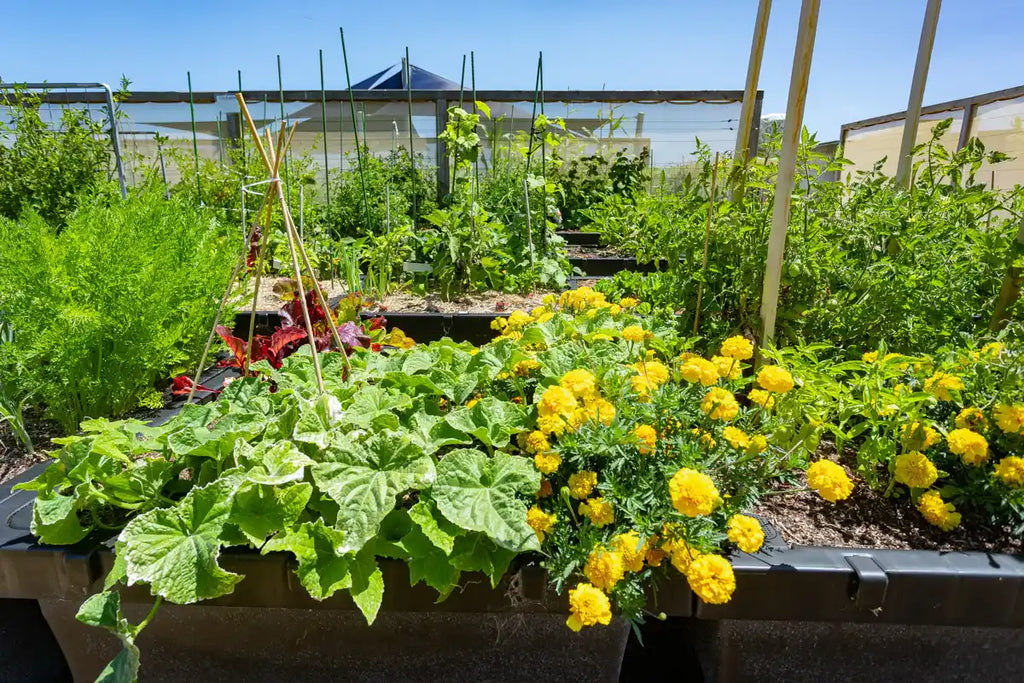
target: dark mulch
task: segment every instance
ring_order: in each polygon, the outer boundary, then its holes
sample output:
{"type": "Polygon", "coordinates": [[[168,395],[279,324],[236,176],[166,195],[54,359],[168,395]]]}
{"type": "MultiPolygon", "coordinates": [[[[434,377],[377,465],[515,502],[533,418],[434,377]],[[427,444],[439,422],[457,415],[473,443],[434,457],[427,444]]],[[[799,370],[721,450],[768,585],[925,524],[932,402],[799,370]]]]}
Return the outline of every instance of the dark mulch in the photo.
{"type": "Polygon", "coordinates": [[[925,549],[949,551],[980,551],[1014,553],[1024,553],[1024,539],[1014,536],[1009,529],[994,528],[963,510],[963,518],[960,527],[946,533],[925,521],[908,497],[887,498],[858,481],[853,493],[847,500],[831,503],[810,491],[768,496],[754,510],[773,525],[790,545],[899,549],[925,549]]]}
{"type": "Polygon", "coordinates": [[[59,423],[47,419],[39,413],[29,410],[25,414],[26,428],[33,442],[34,452],[30,455],[15,437],[7,423],[0,425],[0,482],[13,478],[33,465],[46,459],[45,451],[54,449],[56,445],[52,443],[51,439],[64,435],[59,423]]]}
{"type": "Polygon", "coordinates": [[[569,258],[608,258],[612,257],[623,258],[628,258],[634,255],[614,246],[607,245],[598,247],[575,245],[568,245],[567,250],[569,258]]]}

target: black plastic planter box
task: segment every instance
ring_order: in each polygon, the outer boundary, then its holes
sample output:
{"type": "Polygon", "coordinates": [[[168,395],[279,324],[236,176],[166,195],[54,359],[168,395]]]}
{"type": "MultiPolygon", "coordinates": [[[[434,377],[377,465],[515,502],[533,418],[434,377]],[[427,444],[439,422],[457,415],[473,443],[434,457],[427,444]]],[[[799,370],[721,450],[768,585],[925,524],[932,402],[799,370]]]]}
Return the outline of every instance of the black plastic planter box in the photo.
{"type": "Polygon", "coordinates": [[[601,246],[600,233],[596,232],[578,231],[557,231],[556,234],[564,239],[568,245],[579,246],[601,246]]]}
{"type": "Polygon", "coordinates": [[[621,271],[629,271],[641,273],[648,273],[667,270],[669,266],[669,261],[663,258],[653,261],[642,263],[631,257],[581,257],[575,256],[568,259],[571,266],[580,270],[587,276],[595,277],[612,276],[621,271]]]}

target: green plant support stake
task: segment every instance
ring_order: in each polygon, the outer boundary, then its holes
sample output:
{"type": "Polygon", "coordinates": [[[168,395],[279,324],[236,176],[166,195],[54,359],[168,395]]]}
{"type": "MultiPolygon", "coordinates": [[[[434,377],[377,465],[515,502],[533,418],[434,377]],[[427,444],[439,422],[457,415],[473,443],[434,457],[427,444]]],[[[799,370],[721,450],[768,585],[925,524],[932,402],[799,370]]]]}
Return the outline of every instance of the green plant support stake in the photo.
{"type": "Polygon", "coordinates": [[[414,227],[418,218],[416,183],[415,185],[416,171],[414,145],[413,116],[412,88],[411,75],[411,64],[409,60],[409,50],[406,46],[405,51],[406,81],[408,100],[409,138],[409,150],[411,177],[410,178],[413,182],[412,205],[412,218],[414,227]]]}
{"type": "Polygon", "coordinates": [[[201,182],[199,166],[197,139],[196,124],[194,108],[194,101],[190,71],[187,71],[191,125],[194,160],[194,165],[196,176],[197,191],[200,203],[202,206],[202,199],[201,182]]]}
{"type": "Polygon", "coordinates": [[[462,58],[462,65],[460,78],[459,99],[459,107],[464,109],[464,82],[465,78],[466,58],[465,53],[462,58]]]}
{"type": "MultiPolygon", "coordinates": [[[[541,160],[542,182],[542,218],[540,227],[541,229],[541,246],[542,252],[547,252],[547,210],[546,187],[546,130],[544,135],[541,139],[541,160]]],[[[544,116],[545,106],[543,71],[543,55],[540,51],[538,62],[539,95],[541,116],[544,116]]]]}
{"type": "MultiPolygon", "coordinates": [[[[242,154],[243,172],[247,166],[247,156],[245,144],[245,137],[243,132],[239,129],[239,137],[242,154]]],[[[241,70],[237,70],[238,91],[239,95],[243,93],[242,78],[242,74],[241,70]]]]}
{"type": "MultiPolygon", "coordinates": [[[[476,87],[475,84],[475,54],[473,50],[470,53],[471,75],[471,83],[473,103],[473,111],[474,115],[478,115],[476,87]]],[[[480,155],[478,152],[474,165],[474,200],[478,200],[479,186],[479,163],[480,155]]]]}
{"type": "Polygon", "coordinates": [[[369,228],[369,217],[368,198],[366,188],[365,169],[362,163],[362,150],[359,140],[355,112],[354,96],[352,92],[350,74],[347,59],[347,54],[344,36],[343,28],[339,28],[347,86],[349,98],[353,130],[362,187],[363,202],[364,208],[364,220],[369,228]]]}
{"type": "Polygon", "coordinates": [[[327,204],[330,205],[329,176],[327,142],[327,128],[326,105],[326,98],[323,63],[323,52],[321,48],[319,52],[320,82],[321,88],[321,110],[323,141],[324,174],[325,186],[325,195],[327,204]]]}

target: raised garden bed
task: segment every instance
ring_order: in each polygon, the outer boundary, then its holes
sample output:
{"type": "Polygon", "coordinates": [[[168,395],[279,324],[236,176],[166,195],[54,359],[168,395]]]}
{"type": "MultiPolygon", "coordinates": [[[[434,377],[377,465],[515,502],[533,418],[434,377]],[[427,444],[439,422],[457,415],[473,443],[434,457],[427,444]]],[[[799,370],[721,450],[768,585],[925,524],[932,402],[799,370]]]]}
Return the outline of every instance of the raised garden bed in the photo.
{"type": "Polygon", "coordinates": [[[600,233],[583,231],[568,230],[566,231],[558,231],[556,234],[564,239],[569,246],[599,246],[601,242],[600,233]]]}

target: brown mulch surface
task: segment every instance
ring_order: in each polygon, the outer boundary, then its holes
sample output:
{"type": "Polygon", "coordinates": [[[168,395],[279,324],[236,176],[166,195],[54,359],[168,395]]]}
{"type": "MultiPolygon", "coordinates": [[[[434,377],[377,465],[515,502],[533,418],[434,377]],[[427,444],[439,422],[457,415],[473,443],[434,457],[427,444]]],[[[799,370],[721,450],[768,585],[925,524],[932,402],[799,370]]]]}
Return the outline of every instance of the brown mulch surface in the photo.
{"type": "MultiPolygon", "coordinates": [[[[285,304],[284,300],[274,292],[274,286],[280,282],[286,282],[292,278],[276,277],[266,277],[261,279],[259,296],[257,302],[257,311],[277,311],[285,304]]],[[[323,294],[329,298],[347,293],[347,287],[340,281],[321,280],[320,283],[323,294]]],[[[251,297],[255,284],[255,278],[250,278],[247,287],[247,294],[251,297]]],[[[251,301],[246,307],[251,306],[251,301]]]]}
{"type": "Polygon", "coordinates": [[[898,549],[918,549],[952,551],[982,551],[1024,554],[1024,539],[1013,536],[1010,529],[993,528],[964,511],[961,526],[949,532],[944,532],[926,522],[906,495],[899,498],[886,498],[862,482],[857,482],[851,498],[835,503],[826,501],[812,491],[768,496],[754,510],[779,531],[783,538],[792,545],[898,549]]]}
{"type": "Polygon", "coordinates": [[[50,439],[64,435],[58,423],[46,419],[40,415],[29,411],[25,417],[27,430],[32,440],[34,448],[33,454],[28,454],[6,424],[0,425],[0,482],[13,478],[33,465],[47,459],[44,451],[56,448],[50,439]]]}
{"type": "Polygon", "coordinates": [[[577,245],[568,245],[567,248],[569,258],[608,258],[612,257],[623,258],[628,258],[633,256],[632,254],[612,246],[602,246],[598,247],[577,245]]]}

